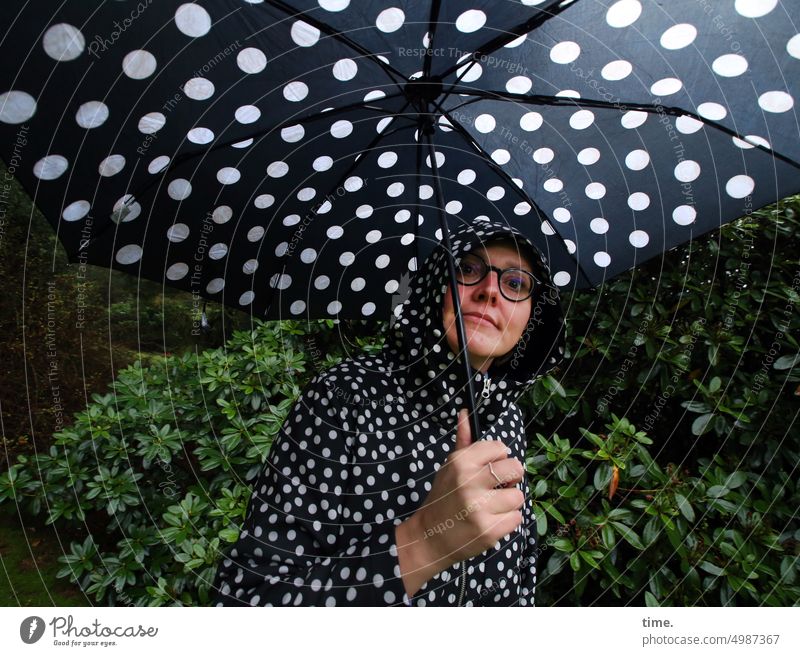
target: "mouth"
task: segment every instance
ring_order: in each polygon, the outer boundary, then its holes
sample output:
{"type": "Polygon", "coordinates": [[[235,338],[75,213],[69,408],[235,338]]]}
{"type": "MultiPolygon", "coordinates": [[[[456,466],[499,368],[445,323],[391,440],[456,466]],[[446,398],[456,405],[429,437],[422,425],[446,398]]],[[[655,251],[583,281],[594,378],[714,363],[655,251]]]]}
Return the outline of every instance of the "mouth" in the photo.
{"type": "Polygon", "coordinates": [[[486,314],[472,312],[463,313],[463,319],[471,319],[477,322],[484,324],[490,325],[497,328],[496,323],[492,320],[490,316],[486,314]]]}

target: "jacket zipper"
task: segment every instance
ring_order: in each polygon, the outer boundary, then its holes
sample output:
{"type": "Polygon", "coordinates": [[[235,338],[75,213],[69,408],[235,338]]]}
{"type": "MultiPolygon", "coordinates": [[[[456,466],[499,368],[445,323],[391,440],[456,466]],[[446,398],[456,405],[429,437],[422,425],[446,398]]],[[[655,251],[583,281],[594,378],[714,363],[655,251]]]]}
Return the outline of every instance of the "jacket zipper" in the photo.
{"type": "MultiPolygon", "coordinates": [[[[461,570],[460,574],[461,582],[461,588],[457,606],[462,606],[466,584],[466,561],[461,561],[461,570]]],[[[481,392],[481,398],[479,401],[479,405],[483,404],[489,399],[491,382],[490,378],[486,375],[483,382],[483,388],[481,392]]]]}

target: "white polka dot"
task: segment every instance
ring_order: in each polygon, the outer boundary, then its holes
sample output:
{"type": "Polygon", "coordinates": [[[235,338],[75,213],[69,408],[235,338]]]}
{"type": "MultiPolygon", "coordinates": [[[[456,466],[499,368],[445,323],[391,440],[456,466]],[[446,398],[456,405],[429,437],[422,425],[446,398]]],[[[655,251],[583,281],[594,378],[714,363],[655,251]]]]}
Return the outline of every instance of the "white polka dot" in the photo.
{"type": "Polygon", "coordinates": [[[364,103],[369,102],[383,98],[386,96],[385,92],[380,90],[374,90],[367,93],[364,97],[364,103]]]}
{"type": "Polygon", "coordinates": [[[84,36],[79,29],[72,25],[64,23],[60,23],[52,26],[46,31],[43,37],[43,47],[47,55],[59,62],[68,61],[78,58],[83,53],[86,44],[84,36]]]}
{"type": "Polygon", "coordinates": [[[181,32],[187,36],[195,38],[203,36],[209,32],[211,28],[211,18],[207,11],[199,5],[195,3],[187,3],[180,6],[177,10],[175,16],[175,21],[176,25],[181,32]]]}
{"type": "Polygon", "coordinates": [[[611,27],[622,28],[632,25],[639,17],[642,11],[641,3],[637,0],[620,0],[612,5],[608,10],[606,14],[606,21],[611,27]]]}
{"type": "Polygon", "coordinates": [[[91,206],[89,202],[84,200],[80,200],[69,204],[62,212],[62,217],[66,221],[70,222],[79,220],[85,217],[89,213],[91,206]]]}
{"type": "Polygon", "coordinates": [[[578,99],[582,96],[577,91],[568,89],[557,92],[555,97],[561,97],[578,99]]]}
{"type": "Polygon", "coordinates": [[[151,112],[142,117],[138,123],[138,130],[144,134],[154,134],[164,127],[166,123],[166,118],[161,112],[151,112]]]}
{"type": "Polygon", "coordinates": [[[765,111],[773,113],[782,113],[788,111],[793,107],[794,101],[791,95],[783,91],[771,91],[763,94],[759,97],[758,102],[759,106],[765,111]]]}
{"type": "Polygon", "coordinates": [[[259,241],[265,233],[265,229],[261,226],[255,226],[248,231],[247,236],[248,241],[253,242],[259,241]]]}
{"type": "Polygon", "coordinates": [[[395,214],[394,219],[396,223],[403,223],[409,220],[411,216],[410,211],[404,209],[399,211],[395,214]]]}
{"type": "Polygon", "coordinates": [[[391,151],[387,151],[382,153],[378,158],[378,165],[383,169],[390,168],[395,165],[398,160],[398,157],[396,153],[391,151]]]}
{"type": "Polygon", "coordinates": [[[562,287],[568,285],[571,279],[571,275],[565,271],[558,271],[553,277],[553,282],[558,286],[562,287]]]}
{"type": "Polygon", "coordinates": [[[333,159],[328,156],[321,156],[316,158],[312,164],[312,168],[317,171],[320,172],[328,170],[332,167],[333,163],[333,159]]]}
{"type": "Polygon", "coordinates": [[[387,117],[380,120],[377,124],[375,129],[377,133],[382,133],[391,123],[395,119],[392,117],[387,117]]]}
{"type": "Polygon", "coordinates": [[[328,238],[333,239],[337,239],[341,237],[344,233],[343,229],[339,226],[334,225],[328,228],[326,232],[328,238]]]}
{"type": "Polygon", "coordinates": [[[289,170],[289,165],[282,161],[276,161],[269,164],[267,168],[267,176],[274,178],[280,178],[286,175],[289,170]]]}
{"type": "Polygon", "coordinates": [[[376,306],[373,302],[366,302],[362,307],[362,314],[365,316],[370,316],[375,312],[376,306]]]}
{"type": "Polygon", "coordinates": [[[750,176],[744,175],[737,175],[728,180],[726,184],[726,193],[733,198],[740,199],[750,195],[754,191],[755,181],[750,176]]]}
{"type": "Polygon", "coordinates": [[[736,0],[735,6],[736,11],[741,15],[748,18],[759,18],[769,13],[777,6],[778,0],[736,0]]]}
{"type": "Polygon", "coordinates": [[[786,49],[789,55],[797,59],[800,59],[800,34],[796,34],[787,42],[786,49]]]}
{"type": "Polygon", "coordinates": [[[568,64],[575,61],[579,57],[581,50],[579,45],[572,41],[564,41],[566,42],[561,42],[552,47],[550,51],[550,58],[554,63],[561,64],[568,64]]]}
{"type": "Polygon", "coordinates": [[[298,214],[291,214],[283,217],[282,223],[284,226],[289,227],[296,225],[300,222],[301,218],[298,214]]]}
{"type": "Polygon", "coordinates": [[[256,122],[261,116],[261,110],[252,105],[246,105],[238,108],[235,113],[235,118],[239,123],[246,124],[250,124],[256,122]]]}
{"type": "Polygon", "coordinates": [[[187,81],[183,88],[184,93],[191,99],[200,101],[208,99],[212,97],[215,91],[215,85],[209,80],[204,78],[196,77],[187,81]]]}
{"type": "Polygon", "coordinates": [[[629,236],[629,243],[636,248],[641,248],[646,246],[649,242],[649,235],[644,231],[640,230],[636,230],[631,232],[629,236]]]}
{"type": "Polygon", "coordinates": [[[356,217],[363,219],[368,218],[372,215],[374,210],[372,206],[367,204],[359,206],[356,210],[356,217]]]}
{"type": "Polygon", "coordinates": [[[340,120],[333,123],[330,130],[330,134],[335,138],[344,138],[350,135],[353,131],[353,125],[350,121],[344,120],[340,120]]]}
{"type": "Polygon", "coordinates": [[[743,56],[736,54],[727,54],[719,57],[712,62],[712,70],[718,75],[725,77],[735,77],[743,74],[748,69],[748,62],[743,56]]]}
{"type": "Polygon", "coordinates": [[[401,195],[404,191],[404,187],[403,183],[396,182],[389,185],[386,192],[388,196],[393,197],[397,197],[401,195]]]}
{"type": "Polygon", "coordinates": [[[320,31],[315,27],[301,20],[294,22],[291,28],[290,34],[293,42],[299,46],[304,47],[310,47],[315,45],[318,41],[320,37],[320,31]]]}
{"type": "Polygon", "coordinates": [[[673,26],[666,30],[662,35],[660,39],[660,43],[663,48],[670,50],[676,50],[684,48],[693,43],[697,36],[698,32],[694,25],[682,23],[673,26]]]}
{"type": "Polygon", "coordinates": [[[463,185],[470,185],[474,182],[476,178],[476,174],[474,170],[470,169],[464,169],[458,174],[457,179],[458,182],[463,185]]]}
{"type": "Polygon", "coordinates": [[[305,130],[302,125],[296,124],[298,125],[289,126],[281,129],[280,136],[281,134],[281,139],[287,143],[295,143],[301,140],[305,134],[305,130]]]}
{"type": "Polygon", "coordinates": [[[562,207],[558,207],[553,210],[553,218],[560,223],[564,223],[570,221],[572,216],[568,209],[562,207]]]}
{"type": "Polygon", "coordinates": [[[486,196],[488,200],[492,201],[496,201],[502,199],[505,195],[506,191],[504,187],[500,186],[494,186],[488,190],[486,196]]]}
{"type": "MultiPolygon", "coordinates": [[[[462,82],[470,83],[476,81],[482,76],[483,70],[480,64],[470,60],[470,61],[457,69],[457,75],[462,82]]],[[[460,58],[463,59],[468,59],[470,55],[460,58]]]]}
{"type": "Polygon", "coordinates": [[[321,291],[327,289],[330,283],[330,279],[326,275],[321,275],[316,278],[314,284],[315,288],[321,291]]]}
{"type": "Polygon", "coordinates": [[[34,98],[27,93],[20,91],[10,91],[0,95],[0,121],[9,124],[17,124],[22,123],[30,119],[35,113],[37,108],[37,104],[34,98]]]}
{"type": "Polygon", "coordinates": [[[216,176],[219,183],[223,185],[228,185],[237,183],[241,178],[241,172],[237,169],[233,167],[224,167],[218,171],[216,176]]]}
{"type": "Polygon", "coordinates": [[[551,236],[557,234],[551,223],[547,221],[543,221],[540,225],[540,229],[542,233],[548,236],[551,236]]]}
{"type": "Polygon", "coordinates": [[[577,158],[578,162],[583,165],[587,166],[595,164],[600,158],[600,153],[598,149],[593,147],[589,147],[582,150],[578,153],[577,158]]]}
{"type": "Polygon", "coordinates": [[[694,207],[686,205],[682,205],[675,208],[672,214],[673,221],[677,224],[683,226],[689,225],[695,221],[696,217],[696,211],[694,207]]]}
{"type": "Polygon", "coordinates": [[[33,174],[41,180],[50,181],[58,178],[69,168],[69,163],[67,159],[60,155],[48,155],[36,162],[33,168],[33,174]]]}
{"type": "Polygon", "coordinates": [[[230,145],[231,147],[239,149],[246,148],[253,144],[254,140],[253,138],[249,138],[242,141],[236,142],[230,145]]]}
{"type": "Polygon", "coordinates": [[[219,292],[224,288],[225,284],[224,279],[220,278],[215,278],[208,283],[206,287],[206,291],[210,294],[215,294],[219,292]]]}
{"type": "Polygon", "coordinates": [[[531,90],[533,83],[530,78],[523,76],[515,76],[508,80],[506,84],[506,89],[509,93],[520,94],[526,94],[531,90]]]}
{"type": "Polygon", "coordinates": [[[532,157],[534,161],[540,164],[546,164],[552,161],[555,155],[554,151],[550,148],[544,147],[545,148],[540,148],[534,151],[532,157]]]}
{"type": "Polygon", "coordinates": [[[607,221],[603,218],[594,218],[590,223],[590,229],[593,233],[598,234],[604,234],[609,230],[609,225],[607,221]]]}
{"type": "Polygon", "coordinates": [[[288,274],[274,274],[271,278],[269,282],[270,287],[279,289],[280,290],[285,290],[291,285],[292,279],[288,274]]]}
{"type": "Polygon", "coordinates": [[[300,190],[295,197],[302,202],[307,202],[311,200],[315,197],[317,192],[314,188],[310,187],[305,187],[300,190]]]}
{"type": "Polygon", "coordinates": [[[343,266],[347,266],[351,265],[355,260],[355,256],[353,252],[345,251],[340,255],[339,259],[339,263],[343,266]]]}
{"type": "Polygon", "coordinates": [[[127,194],[116,201],[111,217],[113,221],[117,223],[133,221],[139,216],[142,210],[140,203],[136,202],[132,195],[127,194]]]}
{"type": "Polygon", "coordinates": [[[375,262],[375,266],[380,269],[386,268],[390,262],[390,258],[387,254],[382,254],[376,258],[375,262]]]}
{"type": "Polygon", "coordinates": [[[233,211],[231,207],[226,205],[222,205],[215,208],[212,213],[212,218],[213,222],[219,225],[227,223],[233,216],[233,211]]]}
{"type": "Polygon", "coordinates": [[[480,114],[475,120],[474,124],[476,129],[480,132],[485,134],[490,132],[494,130],[496,126],[496,121],[494,117],[490,114],[480,114]]]}
{"type": "Polygon", "coordinates": [[[686,160],[679,163],[674,170],[674,175],[677,180],[681,182],[691,182],[695,180],[699,177],[701,171],[700,166],[697,162],[690,160],[686,160]]]}
{"type": "Polygon", "coordinates": [[[607,252],[599,251],[594,254],[593,259],[596,265],[603,268],[609,266],[610,262],[610,256],[607,252]]]}
{"type": "Polygon", "coordinates": [[[341,311],[342,307],[341,302],[337,301],[333,301],[328,304],[327,309],[328,314],[332,315],[336,315],[341,311]]]}
{"type": "Polygon", "coordinates": [[[589,199],[597,200],[603,198],[606,194],[606,187],[602,184],[597,182],[593,182],[586,186],[585,190],[585,194],[589,199]]]}
{"type": "Polygon", "coordinates": [[[124,74],[132,79],[138,80],[145,79],[155,72],[157,64],[155,57],[150,53],[144,50],[136,50],[127,54],[123,60],[122,65],[124,74]]]}
{"type": "Polygon", "coordinates": [[[459,201],[449,201],[445,207],[445,211],[449,214],[456,215],[460,213],[463,208],[463,204],[459,201]]]}
{"type": "Polygon", "coordinates": [[[482,11],[473,9],[463,12],[456,20],[456,28],[463,33],[471,33],[480,29],[485,25],[487,18],[486,14],[482,11]]]}
{"type": "Polygon", "coordinates": [[[633,68],[631,63],[625,60],[616,60],[605,65],[601,71],[601,76],[605,79],[611,81],[618,81],[628,77],[631,73],[633,68]]]}
{"type": "Polygon", "coordinates": [[[635,211],[641,211],[650,206],[650,198],[646,193],[640,192],[635,192],[629,196],[627,203],[630,208],[635,211]]]}
{"type": "Polygon", "coordinates": [[[292,81],[283,87],[283,95],[285,99],[291,102],[299,102],[305,99],[309,93],[309,89],[307,85],[300,81],[292,81]]]}
{"type": "Polygon", "coordinates": [[[356,277],[358,278],[353,279],[350,285],[352,290],[358,292],[362,291],[366,287],[366,283],[365,279],[361,277],[356,277]]]}
{"type": "Polygon", "coordinates": [[[625,161],[627,168],[636,171],[642,170],[648,166],[650,162],[650,157],[647,151],[639,149],[632,151],[626,156],[625,161]]]}
{"type": "Polygon", "coordinates": [[[707,102],[699,105],[696,112],[702,117],[709,120],[718,121],[724,119],[727,114],[727,110],[720,104],[711,102],[707,102]]]}
{"type": "Polygon", "coordinates": [[[377,230],[371,230],[366,234],[365,238],[368,243],[375,243],[381,240],[382,235],[381,231],[377,230]]]}
{"type": "Polygon", "coordinates": [[[309,264],[314,262],[317,257],[317,253],[315,249],[311,248],[306,248],[300,253],[300,258],[303,263],[309,264]]]}
{"type": "Polygon", "coordinates": [[[117,154],[108,157],[101,161],[98,167],[99,174],[104,177],[110,177],[117,174],[123,170],[125,166],[126,160],[124,156],[117,154]]]}
{"type": "Polygon", "coordinates": [[[586,129],[594,123],[594,113],[588,110],[580,110],[571,115],[569,122],[572,129],[581,130],[586,129]]]}
{"type": "Polygon", "coordinates": [[[356,62],[348,58],[337,61],[334,65],[332,70],[334,78],[341,81],[348,81],[352,79],[357,75],[358,69],[356,62]]]}
{"type": "MultiPolygon", "coordinates": [[[[441,152],[435,151],[435,159],[437,168],[441,168],[445,162],[445,155],[441,152]]],[[[428,168],[432,168],[430,154],[426,158],[426,165],[428,168]]]]}
{"type": "Polygon", "coordinates": [[[647,119],[647,113],[642,111],[634,110],[625,113],[621,119],[621,125],[627,129],[634,129],[639,127],[645,123],[647,119]]]}
{"type": "Polygon", "coordinates": [[[254,199],[254,204],[256,208],[261,209],[265,209],[273,205],[275,201],[275,197],[270,194],[261,194],[254,199]]]}
{"type": "Polygon", "coordinates": [[[349,6],[351,0],[317,0],[320,7],[330,12],[336,12],[341,11],[349,6]]]}
{"type": "Polygon", "coordinates": [[[677,118],[675,122],[675,125],[678,131],[684,134],[692,134],[703,128],[704,123],[701,121],[692,117],[683,115],[677,118]]]}
{"type": "Polygon", "coordinates": [[[493,161],[500,165],[505,165],[511,160],[511,156],[508,150],[504,149],[498,149],[491,152],[491,157],[493,161]]]}
{"type": "Polygon", "coordinates": [[[551,178],[544,182],[543,187],[546,191],[553,193],[559,193],[563,188],[563,182],[559,179],[555,178],[551,178]]]}
{"type": "Polygon", "coordinates": [[[168,268],[166,272],[166,278],[173,281],[181,279],[185,277],[188,272],[189,268],[186,263],[175,263],[168,268]]]}
{"type": "Polygon", "coordinates": [[[257,74],[265,70],[267,63],[267,58],[263,51],[254,47],[248,47],[239,52],[236,59],[237,65],[241,71],[247,74],[257,74]]]}
{"type": "Polygon", "coordinates": [[[182,201],[189,197],[192,191],[192,185],[188,180],[180,178],[172,181],[168,186],[168,194],[173,200],[182,201]]]}
{"type": "Polygon", "coordinates": [[[293,302],[290,306],[290,313],[294,315],[300,314],[304,311],[306,307],[306,303],[302,300],[298,300],[293,302]]]}
{"type": "Polygon", "coordinates": [[[405,20],[405,14],[401,9],[394,7],[382,11],[377,17],[376,22],[376,27],[381,31],[385,33],[391,33],[396,31],[401,28],[405,20]]]}
{"type": "Polygon", "coordinates": [[[520,118],[520,127],[526,131],[534,131],[539,129],[543,123],[543,116],[537,112],[528,112],[520,118]]]}
{"type": "Polygon", "coordinates": [[[733,144],[742,149],[751,149],[757,146],[762,146],[769,149],[771,147],[768,141],[756,135],[747,135],[743,140],[736,137],[732,137],[733,144]]]}
{"type": "Polygon", "coordinates": [[[213,132],[206,128],[201,127],[199,128],[194,128],[188,132],[187,139],[193,143],[201,145],[210,143],[214,140],[215,136],[213,132]]]}
{"type": "Polygon", "coordinates": [[[166,234],[168,240],[173,243],[179,243],[185,240],[190,235],[190,229],[185,223],[178,223],[169,227],[166,234]]]}
{"type": "Polygon", "coordinates": [[[254,291],[248,291],[241,294],[238,301],[240,305],[245,306],[251,304],[255,297],[254,291]]]}
{"type": "Polygon", "coordinates": [[[566,239],[564,241],[564,245],[566,246],[568,253],[573,254],[576,252],[577,248],[575,244],[572,240],[566,239]]]}
{"type": "Polygon", "coordinates": [[[141,247],[134,244],[124,246],[118,250],[115,257],[117,262],[124,265],[133,264],[141,259],[143,252],[141,247]]]}
{"type": "Polygon", "coordinates": [[[665,96],[674,94],[681,90],[683,86],[681,81],[676,78],[664,78],[654,83],[650,88],[651,93],[656,96],[665,96]]]}
{"type": "Polygon", "coordinates": [[[428,185],[420,185],[418,191],[418,195],[421,200],[426,200],[432,197],[434,192],[432,186],[428,185]]]}

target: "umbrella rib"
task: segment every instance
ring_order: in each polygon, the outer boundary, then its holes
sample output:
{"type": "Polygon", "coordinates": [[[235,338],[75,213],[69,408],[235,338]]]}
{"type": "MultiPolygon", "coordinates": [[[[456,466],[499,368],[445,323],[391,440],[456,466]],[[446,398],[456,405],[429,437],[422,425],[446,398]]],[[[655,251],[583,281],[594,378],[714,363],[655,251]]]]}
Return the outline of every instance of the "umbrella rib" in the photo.
{"type": "Polygon", "coordinates": [[[429,37],[423,65],[423,79],[429,79],[432,61],[433,46],[435,35],[441,4],[441,0],[433,0],[431,7],[431,11],[429,23],[429,37]]]}
{"type": "MultiPolygon", "coordinates": [[[[490,167],[497,175],[501,177],[512,190],[523,201],[532,205],[540,216],[547,217],[547,214],[540,208],[536,202],[514,183],[510,176],[497,165],[488,153],[478,144],[474,141],[466,130],[456,121],[436,102],[437,109],[451,122],[453,128],[478,154],[490,167]]],[[[587,283],[591,285],[591,280],[587,275],[580,263],[579,259],[575,258],[579,272],[587,283]]],[[[565,243],[565,239],[560,232],[555,231],[561,241],[564,248],[569,253],[565,243]]]]}
{"type": "MultiPolygon", "coordinates": [[[[550,19],[558,15],[570,6],[575,4],[578,0],[554,0],[547,7],[540,9],[536,15],[495,37],[476,49],[473,53],[471,58],[474,63],[484,55],[490,54],[518,37],[531,31],[542,25],[550,19]]],[[[459,68],[466,65],[464,61],[451,66],[440,77],[444,79],[459,68]]],[[[444,95],[448,95],[452,92],[448,90],[444,95]]]]}
{"type": "Polygon", "coordinates": [[[269,0],[269,4],[284,11],[294,17],[302,14],[302,20],[317,28],[337,40],[378,64],[397,86],[402,90],[401,84],[405,82],[405,76],[391,65],[381,60],[378,56],[349,38],[326,23],[304,13],[299,14],[296,10],[281,0],[269,0]]]}
{"type": "Polygon", "coordinates": [[[474,98],[454,107],[451,111],[483,99],[494,100],[506,100],[526,104],[551,106],[580,107],[603,109],[615,109],[619,111],[628,111],[632,110],[641,111],[653,114],[665,114],[678,117],[685,116],[692,118],[749,144],[795,168],[800,169],[800,163],[770,148],[747,141],[745,136],[730,128],[715,121],[706,119],[692,111],[678,107],[650,103],[618,102],[613,103],[602,100],[535,95],[518,94],[502,91],[487,91],[475,89],[452,87],[456,94],[474,96],[474,98]]]}
{"type": "MultiPolygon", "coordinates": [[[[346,180],[353,172],[362,160],[357,158],[339,178],[336,184],[333,188],[335,190],[343,187],[346,180]]],[[[379,132],[361,152],[364,153],[369,153],[378,143],[382,139],[386,136],[383,132],[379,132]]],[[[273,302],[276,287],[271,287],[268,298],[265,305],[266,309],[264,315],[268,314],[273,302]]],[[[292,243],[297,235],[297,228],[288,241],[292,243]]],[[[404,111],[411,103],[407,102],[400,111],[404,111]]],[[[284,263],[283,270],[287,267],[284,263]]],[[[272,271],[273,274],[277,272],[272,271]]]]}

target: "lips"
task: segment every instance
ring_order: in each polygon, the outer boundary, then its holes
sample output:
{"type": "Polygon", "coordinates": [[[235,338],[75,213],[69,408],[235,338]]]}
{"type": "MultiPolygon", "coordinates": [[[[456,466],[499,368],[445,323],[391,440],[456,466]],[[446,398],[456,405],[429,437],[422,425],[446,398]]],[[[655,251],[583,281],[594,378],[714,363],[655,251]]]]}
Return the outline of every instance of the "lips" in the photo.
{"type": "Polygon", "coordinates": [[[473,312],[467,312],[462,314],[464,318],[471,317],[480,320],[481,323],[488,323],[497,329],[497,324],[488,314],[473,312]]]}

